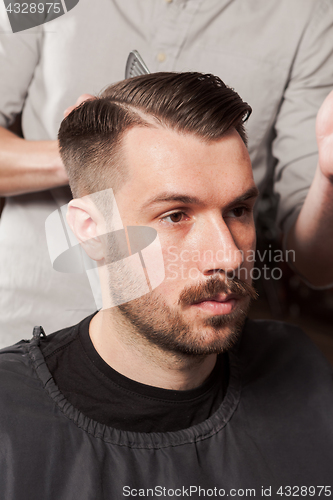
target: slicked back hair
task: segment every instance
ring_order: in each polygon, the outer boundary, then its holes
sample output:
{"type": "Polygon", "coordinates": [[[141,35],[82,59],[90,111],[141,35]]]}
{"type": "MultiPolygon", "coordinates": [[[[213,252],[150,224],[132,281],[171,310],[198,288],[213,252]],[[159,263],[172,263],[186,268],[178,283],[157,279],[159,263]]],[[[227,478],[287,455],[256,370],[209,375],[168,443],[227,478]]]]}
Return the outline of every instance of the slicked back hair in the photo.
{"type": "Polygon", "coordinates": [[[213,75],[194,72],[182,73],[161,72],[140,76],[119,82],[108,87],[97,98],[86,101],[72,111],[61,123],[59,134],[60,153],[68,175],[73,196],[78,197],[112,187],[115,193],[128,178],[122,148],[122,139],[125,132],[134,127],[164,127],[182,134],[187,133],[193,134],[207,141],[213,141],[219,139],[231,129],[236,129],[246,145],[247,141],[243,124],[252,112],[251,107],[243,101],[235,91],[224,84],[221,79],[213,75]]]}

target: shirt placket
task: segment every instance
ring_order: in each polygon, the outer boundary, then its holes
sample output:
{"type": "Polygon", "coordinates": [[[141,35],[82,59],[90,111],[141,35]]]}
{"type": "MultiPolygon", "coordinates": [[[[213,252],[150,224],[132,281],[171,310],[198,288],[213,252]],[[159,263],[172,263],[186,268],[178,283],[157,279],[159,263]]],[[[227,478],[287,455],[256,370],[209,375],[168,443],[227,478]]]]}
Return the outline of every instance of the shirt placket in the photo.
{"type": "Polygon", "coordinates": [[[151,45],[154,49],[155,53],[153,66],[150,70],[154,72],[165,71],[173,71],[182,48],[194,18],[204,0],[159,0],[160,6],[156,13],[158,16],[158,22],[155,23],[156,28],[152,34],[151,45]]]}

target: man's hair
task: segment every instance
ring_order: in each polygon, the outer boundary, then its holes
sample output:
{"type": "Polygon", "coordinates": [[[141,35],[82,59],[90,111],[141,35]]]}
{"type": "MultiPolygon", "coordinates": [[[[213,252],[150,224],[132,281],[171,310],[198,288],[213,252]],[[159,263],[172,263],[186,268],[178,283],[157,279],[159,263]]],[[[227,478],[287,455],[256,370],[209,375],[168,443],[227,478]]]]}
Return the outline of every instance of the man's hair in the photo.
{"type": "Polygon", "coordinates": [[[61,123],[59,134],[60,153],[68,175],[71,188],[74,198],[109,188],[117,191],[127,179],[127,170],[124,164],[122,141],[125,132],[134,127],[163,127],[181,133],[191,133],[207,141],[213,141],[219,139],[231,129],[235,128],[246,145],[247,141],[243,123],[251,113],[251,107],[243,101],[235,91],[224,84],[221,79],[213,75],[194,72],[182,73],[171,73],[163,72],[139,76],[108,86],[97,98],[86,101],[72,111],[61,123]]]}

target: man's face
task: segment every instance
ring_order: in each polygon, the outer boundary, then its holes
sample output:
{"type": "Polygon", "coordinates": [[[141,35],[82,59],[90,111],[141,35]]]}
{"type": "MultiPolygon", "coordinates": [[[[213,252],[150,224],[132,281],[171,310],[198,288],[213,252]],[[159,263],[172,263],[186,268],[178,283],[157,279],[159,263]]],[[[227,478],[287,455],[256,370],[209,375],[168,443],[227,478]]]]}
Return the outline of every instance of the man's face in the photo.
{"type": "Polygon", "coordinates": [[[255,230],[253,218],[253,208],[257,194],[253,179],[251,165],[247,149],[237,132],[233,130],[219,140],[206,142],[192,134],[183,134],[160,128],[133,128],[124,137],[124,160],[129,170],[129,179],[116,194],[117,205],[124,225],[150,226],[157,229],[162,248],[166,275],[162,284],[149,294],[118,307],[121,316],[136,332],[151,343],[171,352],[193,354],[205,354],[222,351],[231,346],[243,324],[252,294],[250,271],[253,263],[246,258],[255,247],[255,230]],[[239,278],[245,283],[240,285],[226,278],[231,275],[239,278]]]}

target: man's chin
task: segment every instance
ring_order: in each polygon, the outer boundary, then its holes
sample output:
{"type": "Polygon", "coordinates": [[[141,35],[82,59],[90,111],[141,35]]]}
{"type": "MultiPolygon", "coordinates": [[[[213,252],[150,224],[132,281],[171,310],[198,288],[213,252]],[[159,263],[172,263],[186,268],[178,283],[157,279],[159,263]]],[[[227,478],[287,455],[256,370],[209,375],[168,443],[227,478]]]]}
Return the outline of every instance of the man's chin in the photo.
{"type": "Polygon", "coordinates": [[[187,311],[174,310],[166,305],[162,298],[150,295],[119,306],[118,309],[128,326],[132,330],[144,340],[153,347],[158,348],[167,353],[184,356],[202,356],[221,353],[230,349],[237,341],[242,330],[248,310],[249,300],[239,301],[239,305],[229,314],[196,313],[193,317],[191,305],[187,311]]]}
{"type": "Polygon", "coordinates": [[[199,328],[196,335],[192,333],[192,338],[178,339],[178,352],[189,355],[199,355],[220,354],[229,350],[235,345],[240,337],[246,318],[246,312],[241,311],[241,314],[238,310],[238,313],[227,315],[212,316],[204,321],[202,328],[199,328]]]}

